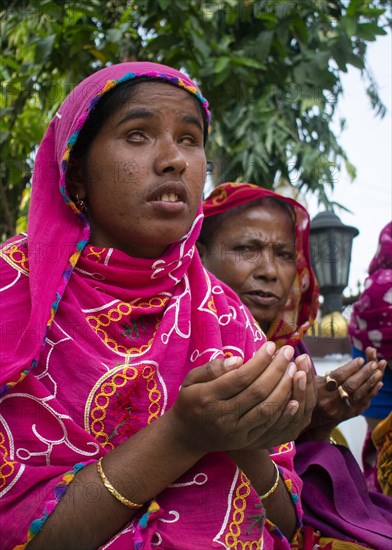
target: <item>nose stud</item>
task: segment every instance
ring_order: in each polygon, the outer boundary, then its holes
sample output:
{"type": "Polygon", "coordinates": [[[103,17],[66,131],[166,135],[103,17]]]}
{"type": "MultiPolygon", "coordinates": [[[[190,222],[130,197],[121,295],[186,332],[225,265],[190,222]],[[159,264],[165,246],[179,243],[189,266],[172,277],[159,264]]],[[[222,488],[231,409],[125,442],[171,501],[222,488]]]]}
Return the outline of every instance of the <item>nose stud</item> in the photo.
{"type": "Polygon", "coordinates": [[[189,162],[186,162],[186,167],[189,167],[189,162]]]}

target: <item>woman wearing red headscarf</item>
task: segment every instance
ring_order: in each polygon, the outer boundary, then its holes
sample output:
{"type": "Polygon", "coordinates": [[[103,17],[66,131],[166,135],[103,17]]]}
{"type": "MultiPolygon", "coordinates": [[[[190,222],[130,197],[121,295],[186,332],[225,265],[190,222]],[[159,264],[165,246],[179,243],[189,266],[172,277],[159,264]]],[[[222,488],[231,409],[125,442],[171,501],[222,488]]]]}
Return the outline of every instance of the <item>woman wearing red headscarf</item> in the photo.
{"type": "MultiPolygon", "coordinates": [[[[310,220],[306,209],[296,201],[257,186],[245,183],[227,183],[217,186],[204,202],[204,221],[198,244],[204,265],[233,290],[250,310],[269,340],[273,340],[278,348],[289,343],[295,347],[297,357],[307,352],[301,339],[315,319],[318,306],[318,287],[310,264],[309,238],[310,220]]],[[[386,362],[356,359],[332,371],[328,377],[317,376],[318,398],[310,424],[296,441],[295,466],[304,483],[302,494],[305,527],[293,548],[324,548],[334,550],[371,548],[385,550],[391,543],[392,500],[368,492],[363,475],[349,449],[330,443],[331,430],[339,423],[364,411],[379,390],[386,362]]],[[[275,457],[285,446],[270,451],[275,457]]]]}

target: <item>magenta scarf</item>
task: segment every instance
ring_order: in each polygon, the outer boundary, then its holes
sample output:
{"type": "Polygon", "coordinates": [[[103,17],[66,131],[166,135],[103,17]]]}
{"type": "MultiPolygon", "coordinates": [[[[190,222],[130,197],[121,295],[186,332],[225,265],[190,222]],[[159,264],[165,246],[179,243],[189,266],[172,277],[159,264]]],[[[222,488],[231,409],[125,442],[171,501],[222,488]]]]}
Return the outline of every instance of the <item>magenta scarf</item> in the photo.
{"type": "Polygon", "coordinates": [[[117,84],[140,76],[163,80],[184,88],[199,99],[209,120],[208,102],[204,99],[194,83],[184,75],[169,67],[151,63],[126,63],[112,66],[97,72],[84,80],[70,93],[49,125],[38,151],[34,168],[31,203],[28,224],[28,243],[30,271],[30,304],[17,328],[8,328],[9,332],[13,332],[13,341],[6,340],[1,359],[0,392],[6,391],[24,377],[35,364],[46,333],[51,324],[73,268],[89,238],[89,226],[86,219],[69,196],[65,183],[65,176],[70,152],[90,111],[99,100],[102,94],[117,84]]]}
{"type": "MultiPolygon", "coordinates": [[[[191,369],[217,357],[240,355],[247,361],[265,339],[233,292],[224,293],[219,282],[205,271],[195,248],[202,218],[201,207],[187,234],[156,259],[133,258],[117,250],[94,247],[88,244],[89,228],[87,220],[69,196],[65,184],[65,173],[70,151],[88,114],[103,93],[123,80],[145,76],[180,86],[197,97],[209,118],[208,105],[193,82],[174,69],[150,63],[126,63],[103,69],[80,83],[65,101],[50,124],[38,151],[35,165],[28,234],[15,237],[6,243],[0,251],[2,327],[1,412],[0,418],[2,547],[22,549],[41,528],[79,469],[97,459],[164,413],[174,402],[185,376],[191,369]]],[[[187,550],[210,547],[288,549],[289,544],[276,527],[263,520],[258,497],[247,478],[224,453],[208,454],[190,470],[163,492],[102,548],[143,550],[157,547],[187,550]]],[[[275,450],[275,460],[296,503],[301,483],[293,471],[294,446],[288,443],[275,450]]]]}
{"type": "Polygon", "coordinates": [[[365,281],[364,289],[358,301],[354,303],[349,326],[349,332],[353,345],[362,352],[369,346],[375,347],[380,358],[392,360],[392,231],[392,221],[381,230],[377,251],[369,266],[369,274],[365,281]]]}

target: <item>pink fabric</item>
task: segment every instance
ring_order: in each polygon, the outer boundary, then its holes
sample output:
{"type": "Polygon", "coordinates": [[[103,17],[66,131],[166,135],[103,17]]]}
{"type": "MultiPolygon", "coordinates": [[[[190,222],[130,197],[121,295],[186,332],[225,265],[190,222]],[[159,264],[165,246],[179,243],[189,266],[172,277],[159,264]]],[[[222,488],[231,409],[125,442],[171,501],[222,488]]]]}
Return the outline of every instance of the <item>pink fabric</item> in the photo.
{"type": "Polygon", "coordinates": [[[376,347],[379,358],[392,359],[392,239],[392,221],[383,228],[380,234],[378,248],[376,254],[369,265],[369,275],[365,281],[364,289],[358,301],[354,304],[350,320],[349,332],[353,345],[362,352],[369,346],[376,347]]]}
{"type": "MultiPolygon", "coordinates": [[[[38,151],[35,167],[28,236],[22,235],[9,240],[0,251],[1,332],[3,356],[1,374],[2,389],[0,418],[2,549],[23,548],[54,509],[77,470],[98,458],[165,412],[175,401],[181,384],[188,371],[216,357],[240,355],[247,361],[265,338],[254,324],[249,313],[231,290],[224,293],[219,282],[205,271],[194,246],[202,220],[201,204],[196,219],[186,235],[157,259],[136,259],[116,250],[88,246],[89,227],[86,219],[69,197],[65,185],[65,171],[70,150],[96,96],[122,79],[144,74],[152,78],[177,79],[207,107],[193,83],[183,75],[170,68],[149,63],[127,63],[103,69],[82,82],[68,97],[51,123],[38,151]]],[[[218,548],[227,545],[257,547],[264,537],[264,548],[289,549],[289,544],[272,525],[262,529],[263,522],[252,524],[254,515],[260,513],[259,499],[247,479],[224,453],[208,455],[167,489],[104,547],[116,550],[148,549],[162,540],[162,547],[175,549],[218,548]]],[[[294,447],[290,443],[275,450],[275,458],[297,503],[301,483],[293,471],[294,447]]]]}
{"type": "Polygon", "coordinates": [[[372,432],[368,427],[365,438],[362,448],[362,463],[363,475],[365,479],[368,490],[375,493],[382,493],[382,490],[379,484],[377,477],[378,473],[377,464],[377,451],[372,439],[372,432]]]}
{"type": "Polygon", "coordinates": [[[272,197],[291,206],[295,214],[296,242],[296,255],[297,275],[286,304],[278,318],[274,320],[267,334],[267,338],[274,341],[278,347],[289,344],[293,346],[297,345],[313,323],[317,315],[319,291],[316,279],[311,266],[309,247],[310,218],[305,208],[293,199],[282,196],[254,184],[228,182],[217,186],[203,202],[204,217],[214,216],[246,203],[266,197],[272,197]]]}
{"type": "MultiPolygon", "coordinates": [[[[15,327],[13,321],[7,329],[15,339],[12,343],[7,339],[2,350],[0,380],[0,388],[5,383],[12,384],[23,378],[31,367],[31,362],[36,359],[43,342],[46,327],[50,325],[72,269],[89,237],[89,227],[85,218],[77,209],[68,194],[65,185],[65,173],[70,152],[79,131],[87,117],[89,111],[99,99],[100,95],[115,85],[117,81],[128,79],[138,75],[164,79],[175,82],[180,79],[184,86],[198,97],[202,97],[194,83],[183,74],[169,67],[152,63],[126,63],[112,66],[101,70],[88,77],[73,90],[64,102],[50,124],[38,150],[34,168],[31,204],[29,213],[28,232],[28,241],[30,269],[30,296],[31,304],[19,325],[15,327]],[[79,220],[75,220],[75,213],[79,214],[79,220]],[[18,346],[15,352],[14,342],[18,346]]],[[[207,101],[202,98],[202,103],[209,119],[207,101]]]]}

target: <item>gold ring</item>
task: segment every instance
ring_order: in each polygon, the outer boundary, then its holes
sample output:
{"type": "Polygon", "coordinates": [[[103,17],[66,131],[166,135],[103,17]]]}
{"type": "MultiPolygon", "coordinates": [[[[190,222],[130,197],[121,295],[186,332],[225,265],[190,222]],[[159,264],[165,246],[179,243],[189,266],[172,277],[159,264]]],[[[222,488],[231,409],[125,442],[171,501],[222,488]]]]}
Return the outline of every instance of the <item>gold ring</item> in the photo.
{"type": "Polygon", "coordinates": [[[333,391],[337,389],[338,387],[337,381],[329,375],[329,372],[327,372],[325,377],[326,389],[329,391],[333,391]]]}
{"type": "Polygon", "coordinates": [[[339,394],[342,399],[347,400],[349,399],[349,394],[344,390],[342,386],[337,387],[339,394]]]}
{"type": "Polygon", "coordinates": [[[342,387],[342,386],[337,387],[340,397],[343,399],[346,406],[350,407],[352,406],[349,399],[349,395],[342,387]]]}

